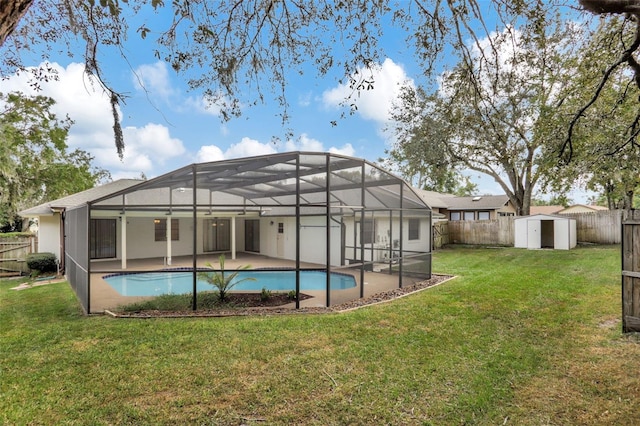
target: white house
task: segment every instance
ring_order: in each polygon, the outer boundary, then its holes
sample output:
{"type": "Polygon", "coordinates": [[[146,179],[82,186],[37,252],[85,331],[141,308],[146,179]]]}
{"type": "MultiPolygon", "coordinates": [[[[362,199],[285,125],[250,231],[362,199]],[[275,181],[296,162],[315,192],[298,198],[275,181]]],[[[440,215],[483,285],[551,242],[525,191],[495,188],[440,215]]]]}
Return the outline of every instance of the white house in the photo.
{"type": "Polygon", "coordinates": [[[228,253],[233,260],[238,252],[255,253],[272,258],[311,263],[327,269],[361,266],[369,271],[386,269],[388,275],[399,272],[399,285],[412,274],[426,278],[431,276],[431,209],[405,181],[364,160],[326,153],[291,152],[272,155],[189,165],[148,181],[121,180],[25,210],[20,215],[39,219],[40,251],[50,251],[58,256],[72,286],[88,313],[92,274],[99,272],[105,262],[117,263],[119,272],[129,270],[128,261],[151,258],[161,268],[171,265],[177,256],[193,258],[193,266],[200,255],[228,253]],[[400,258],[407,267],[404,271],[393,266],[400,258]]]}

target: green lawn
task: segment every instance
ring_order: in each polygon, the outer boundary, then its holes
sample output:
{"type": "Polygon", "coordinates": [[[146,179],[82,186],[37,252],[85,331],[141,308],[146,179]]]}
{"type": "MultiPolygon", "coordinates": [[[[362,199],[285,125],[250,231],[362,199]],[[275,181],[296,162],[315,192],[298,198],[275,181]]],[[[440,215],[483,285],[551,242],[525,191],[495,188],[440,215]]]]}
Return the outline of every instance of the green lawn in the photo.
{"type": "Polygon", "coordinates": [[[460,276],[440,286],[388,303],[342,314],[226,318],[121,320],[104,317],[83,317],[70,287],[64,283],[17,291],[8,290],[17,282],[0,282],[0,424],[167,424],[230,425],[301,424],[324,425],[365,424],[463,424],[512,425],[635,424],[640,400],[640,338],[620,333],[620,247],[587,247],[566,252],[461,248],[441,250],[434,254],[434,271],[460,276]]]}

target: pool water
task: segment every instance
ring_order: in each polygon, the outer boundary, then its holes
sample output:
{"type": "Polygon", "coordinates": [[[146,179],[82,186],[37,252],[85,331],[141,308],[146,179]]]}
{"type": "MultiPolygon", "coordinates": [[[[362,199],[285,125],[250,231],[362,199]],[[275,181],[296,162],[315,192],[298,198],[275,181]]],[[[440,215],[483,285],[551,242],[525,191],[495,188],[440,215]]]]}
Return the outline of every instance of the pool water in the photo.
{"type": "MultiPolygon", "coordinates": [[[[107,275],[102,278],[122,296],[155,296],[163,294],[178,294],[191,293],[193,289],[193,273],[184,271],[178,272],[163,271],[150,273],[131,273],[107,275]]],[[[259,291],[264,288],[271,291],[287,292],[295,289],[295,270],[254,270],[250,271],[239,271],[234,281],[241,280],[245,278],[254,278],[255,281],[248,280],[236,284],[231,291],[259,291]]],[[[300,290],[326,290],[326,271],[305,270],[300,272],[300,290]]],[[[354,276],[340,273],[331,273],[330,280],[330,290],[342,290],[356,287],[354,276]]],[[[202,280],[198,279],[196,285],[198,291],[215,290],[215,287],[202,280]]]]}

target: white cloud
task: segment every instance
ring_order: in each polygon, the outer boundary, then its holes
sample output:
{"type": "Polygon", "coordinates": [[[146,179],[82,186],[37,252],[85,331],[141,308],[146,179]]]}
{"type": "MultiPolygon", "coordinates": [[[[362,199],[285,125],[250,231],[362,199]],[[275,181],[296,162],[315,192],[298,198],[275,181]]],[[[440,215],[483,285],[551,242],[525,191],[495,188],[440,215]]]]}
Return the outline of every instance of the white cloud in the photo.
{"type": "Polygon", "coordinates": [[[214,145],[210,145],[206,146],[202,146],[198,152],[196,156],[196,162],[210,162],[224,160],[224,154],[222,150],[218,147],[214,145]]]}
{"type": "Polygon", "coordinates": [[[143,64],[136,68],[133,74],[133,82],[135,87],[140,90],[146,90],[151,96],[158,97],[167,102],[175,95],[177,94],[176,90],[171,86],[169,75],[166,63],[158,61],[153,64],[143,64]]]}
{"type": "Polygon", "coordinates": [[[337,147],[331,147],[327,150],[324,148],[324,144],[318,140],[310,137],[306,134],[303,134],[295,140],[289,140],[285,143],[284,147],[286,151],[296,151],[319,152],[328,152],[336,154],[340,154],[349,156],[353,156],[355,154],[355,150],[352,145],[348,143],[339,148],[337,147]]]}
{"type": "Polygon", "coordinates": [[[187,112],[193,112],[218,117],[224,106],[231,104],[229,98],[221,94],[218,96],[185,96],[179,89],[172,86],[169,70],[165,62],[158,61],[152,64],[144,64],[137,67],[132,73],[132,78],[134,86],[141,91],[146,91],[148,95],[151,99],[157,99],[169,105],[174,111],[182,113],[187,112]]]}
{"type": "MultiPolygon", "coordinates": [[[[263,143],[251,138],[245,137],[239,142],[230,146],[224,151],[216,145],[211,145],[201,146],[196,155],[196,162],[205,162],[218,161],[226,159],[273,154],[279,152],[273,143],[263,143]]],[[[282,147],[281,151],[296,151],[319,152],[326,152],[323,143],[303,133],[300,137],[295,140],[288,140],[282,147]]],[[[350,156],[355,155],[355,150],[351,144],[347,143],[341,147],[332,147],[328,149],[328,152],[350,156]]]]}
{"type": "Polygon", "coordinates": [[[244,137],[240,142],[230,145],[228,149],[223,152],[217,145],[210,145],[202,146],[196,155],[196,161],[201,162],[219,161],[226,159],[273,154],[277,152],[274,145],[271,143],[262,143],[254,139],[244,137]]]}
{"type": "Polygon", "coordinates": [[[298,104],[301,106],[305,107],[310,105],[312,100],[312,93],[313,92],[310,91],[303,93],[298,96],[298,104]]]}
{"type": "Polygon", "coordinates": [[[390,119],[390,110],[402,87],[406,85],[414,86],[413,80],[407,76],[402,66],[387,58],[382,64],[369,69],[363,68],[351,77],[359,80],[364,79],[373,81],[373,88],[369,90],[362,90],[358,93],[346,83],[324,92],[322,96],[323,103],[330,107],[339,107],[351,96],[348,102],[354,102],[357,106],[357,112],[362,118],[386,124],[390,119]]]}
{"type": "Polygon", "coordinates": [[[185,153],[185,149],[181,140],[171,137],[167,128],[162,125],[149,123],[142,128],[132,127],[126,127],[124,130],[125,139],[131,144],[138,149],[145,151],[153,152],[158,160],[162,162],[168,159],[179,156],[185,153]]]}
{"type": "Polygon", "coordinates": [[[40,83],[42,90],[37,92],[32,88],[24,74],[11,76],[3,82],[2,88],[3,92],[20,91],[28,95],[42,95],[52,97],[56,102],[52,109],[59,117],[69,116],[74,122],[69,134],[68,141],[69,148],[79,148],[88,152],[95,157],[94,164],[110,171],[114,177],[123,173],[139,175],[140,172],[151,173],[156,165],[163,165],[167,161],[185,154],[185,149],[181,140],[171,137],[169,131],[165,126],[149,123],[142,127],[124,127],[123,132],[126,144],[122,161],[117,155],[113,131],[113,117],[108,95],[84,73],[84,64],[70,63],[66,68],[54,62],[51,67],[57,71],[58,80],[40,83]]]}
{"type": "Polygon", "coordinates": [[[329,150],[330,153],[346,155],[347,156],[354,156],[355,154],[355,150],[351,144],[347,143],[340,148],[331,147],[329,150]]]}
{"type": "Polygon", "coordinates": [[[238,143],[231,145],[225,152],[225,159],[234,158],[238,158],[242,157],[263,155],[272,154],[277,152],[273,143],[262,143],[256,140],[245,137],[238,143]]]}
{"type": "Polygon", "coordinates": [[[311,138],[306,134],[302,134],[300,137],[295,140],[289,140],[285,143],[284,147],[286,151],[302,151],[319,152],[323,152],[324,150],[323,144],[319,141],[315,139],[311,138]]]}

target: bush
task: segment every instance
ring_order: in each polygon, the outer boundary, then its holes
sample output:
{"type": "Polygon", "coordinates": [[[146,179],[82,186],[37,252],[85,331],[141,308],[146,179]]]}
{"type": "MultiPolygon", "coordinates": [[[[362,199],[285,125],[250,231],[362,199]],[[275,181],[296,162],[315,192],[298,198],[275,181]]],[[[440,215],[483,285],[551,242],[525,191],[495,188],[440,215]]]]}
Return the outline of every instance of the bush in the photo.
{"type": "Polygon", "coordinates": [[[41,253],[37,253],[28,255],[26,259],[26,263],[30,270],[40,273],[47,272],[57,272],[57,261],[56,256],[52,253],[45,252],[41,253]]]}
{"type": "Polygon", "coordinates": [[[271,290],[270,290],[265,287],[263,287],[261,291],[261,293],[260,297],[261,301],[265,302],[271,299],[273,295],[271,290]]]}

